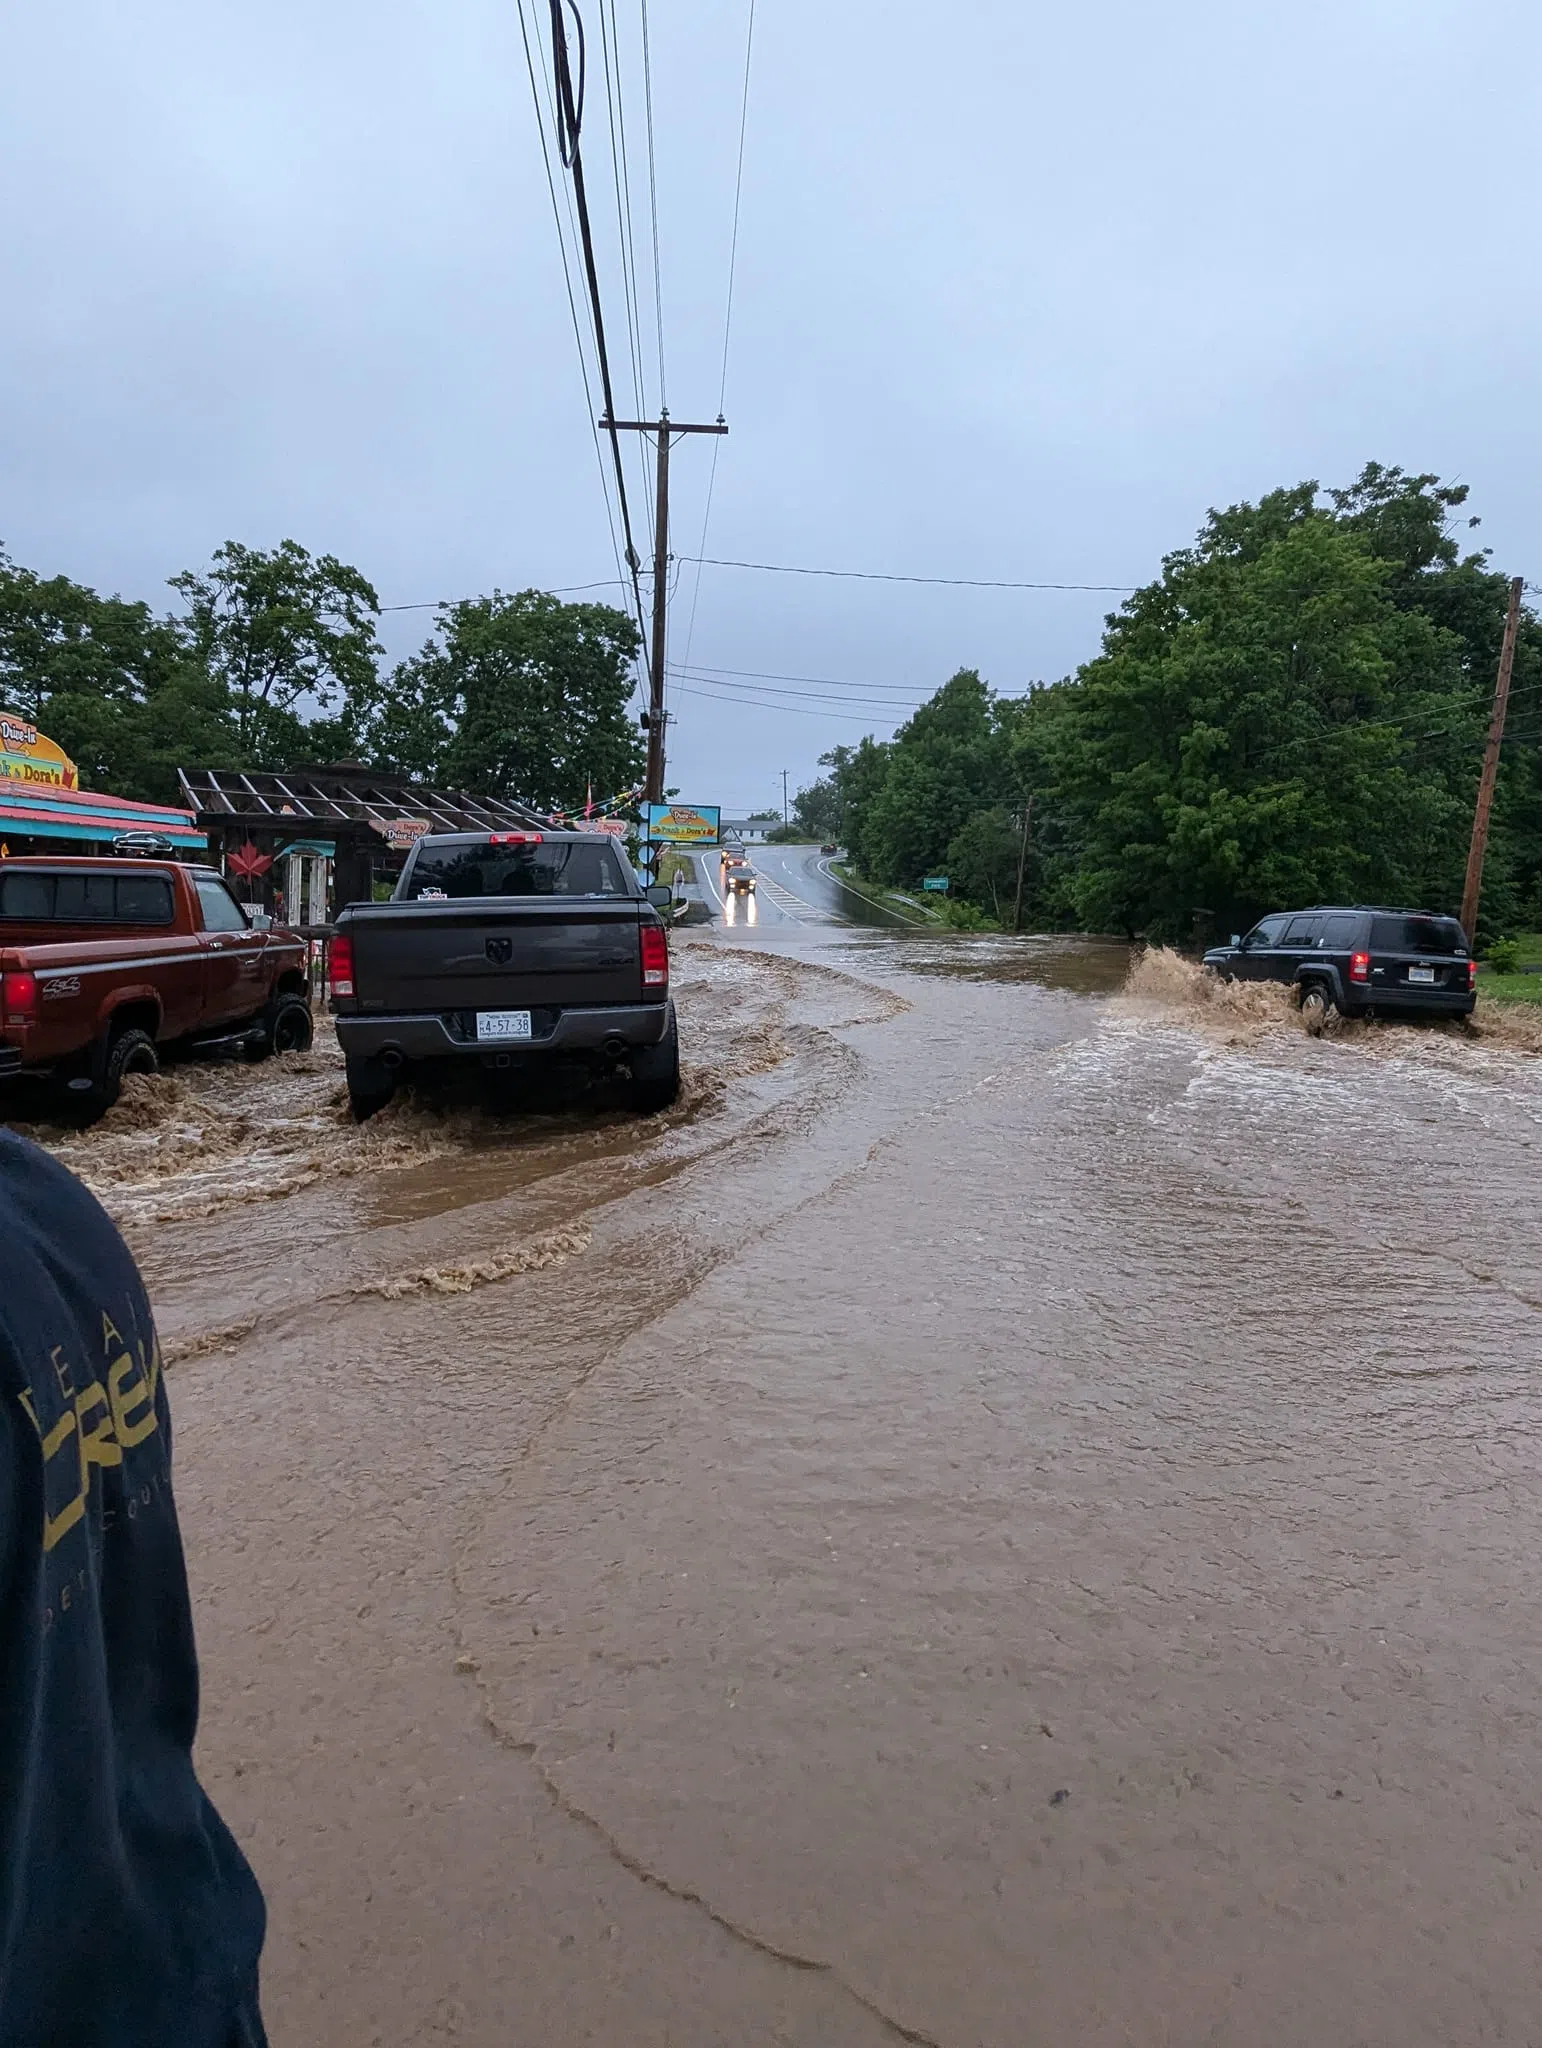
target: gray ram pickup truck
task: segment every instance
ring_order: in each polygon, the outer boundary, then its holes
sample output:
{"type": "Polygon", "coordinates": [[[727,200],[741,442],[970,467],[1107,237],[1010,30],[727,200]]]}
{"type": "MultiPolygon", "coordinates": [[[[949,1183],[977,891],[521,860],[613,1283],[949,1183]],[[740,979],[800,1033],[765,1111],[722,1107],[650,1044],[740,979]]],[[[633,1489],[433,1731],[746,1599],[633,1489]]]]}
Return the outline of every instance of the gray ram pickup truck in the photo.
{"type": "Polygon", "coordinates": [[[670,892],[643,889],[613,838],[591,832],[528,831],[426,835],[412,850],[390,902],[349,904],[339,915],[329,957],[330,996],[354,1115],[361,1121],[384,1106],[413,1069],[450,1061],[501,1071],[552,1061],[578,1061],[600,1074],[626,1069],[632,1106],[646,1114],[662,1110],[679,1096],[678,1028],[670,995],[667,935],[657,909],[670,892]]]}

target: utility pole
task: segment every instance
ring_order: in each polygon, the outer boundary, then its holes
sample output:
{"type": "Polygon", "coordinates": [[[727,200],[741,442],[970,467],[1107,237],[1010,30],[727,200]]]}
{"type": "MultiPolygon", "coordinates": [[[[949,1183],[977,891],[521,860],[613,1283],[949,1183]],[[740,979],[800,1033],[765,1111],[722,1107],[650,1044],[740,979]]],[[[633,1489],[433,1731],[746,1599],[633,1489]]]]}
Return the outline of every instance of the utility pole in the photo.
{"type": "Polygon", "coordinates": [[[788,771],[784,769],[781,773],[783,784],[783,824],[785,829],[788,823],[788,771]]]}
{"type": "Polygon", "coordinates": [[[1471,945],[1476,943],[1476,927],[1482,876],[1498,763],[1504,731],[1524,583],[1520,577],[1512,579],[1492,713],[1479,786],[1464,887],[1461,922],[1471,945]]]}
{"type": "Polygon", "coordinates": [[[1029,844],[1033,798],[1030,793],[1025,800],[1012,927],[1015,934],[1020,929],[1027,852],[1029,844]]]}
{"type": "Polygon", "coordinates": [[[726,435],[728,428],[721,417],[713,424],[676,424],[663,409],[657,422],[600,419],[599,425],[608,432],[635,431],[655,437],[657,456],[654,577],[649,710],[645,721],[648,733],[648,753],[644,795],[646,802],[662,802],[666,746],[665,673],[668,583],[669,452],[672,438],[689,434],[726,435]]]}

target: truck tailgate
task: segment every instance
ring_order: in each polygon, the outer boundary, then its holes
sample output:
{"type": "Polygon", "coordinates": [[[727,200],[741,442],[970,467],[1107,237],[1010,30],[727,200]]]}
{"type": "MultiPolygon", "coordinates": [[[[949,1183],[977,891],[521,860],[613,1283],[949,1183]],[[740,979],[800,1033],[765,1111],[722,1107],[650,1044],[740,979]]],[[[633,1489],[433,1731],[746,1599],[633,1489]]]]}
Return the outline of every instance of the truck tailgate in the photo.
{"type": "Polygon", "coordinates": [[[401,902],[364,907],[350,913],[348,928],[353,942],[355,996],[362,1010],[396,1012],[634,1003],[642,998],[638,903],[632,899],[541,899],[494,904],[487,901],[401,902]]]}

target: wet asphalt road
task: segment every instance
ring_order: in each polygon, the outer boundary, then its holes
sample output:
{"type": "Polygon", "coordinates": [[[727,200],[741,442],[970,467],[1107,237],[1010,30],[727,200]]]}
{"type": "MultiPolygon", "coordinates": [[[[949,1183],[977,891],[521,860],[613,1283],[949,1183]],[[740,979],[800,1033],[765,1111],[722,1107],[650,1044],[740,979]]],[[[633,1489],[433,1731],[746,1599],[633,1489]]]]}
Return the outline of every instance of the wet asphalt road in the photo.
{"type": "Polygon", "coordinates": [[[202,1766],[266,1883],[272,1911],[266,1997],[276,2043],[473,2043],[478,2047],[1102,2043],[1405,2047],[1539,2040],[1538,1576],[1541,1061],[1524,1036],[1372,1031],[1314,1042],[1258,989],[1210,1002],[1175,962],[1120,999],[1124,951],[1090,942],[952,938],[839,924],[800,850],[765,850],[766,923],[676,941],[688,1094],[677,1112],[645,1125],[603,1102],[491,1116],[475,1103],[403,1104],[359,1133],[343,1118],[333,1052],[259,1070],[188,1070],[62,1151],[103,1190],[144,1261],[169,1351],[182,1504],[206,1669],[202,1766]]]}
{"type": "Polygon", "coordinates": [[[789,925],[795,927],[853,923],[883,930],[901,926],[901,919],[884,913],[841,883],[816,845],[769,846],[753,845],[745,850],[757,884],[753,899],[732,895],[723,888],[719,856],[715,852],[693,855],[699,889],[719,925],[741,938],[746,932],[789,925]]]}

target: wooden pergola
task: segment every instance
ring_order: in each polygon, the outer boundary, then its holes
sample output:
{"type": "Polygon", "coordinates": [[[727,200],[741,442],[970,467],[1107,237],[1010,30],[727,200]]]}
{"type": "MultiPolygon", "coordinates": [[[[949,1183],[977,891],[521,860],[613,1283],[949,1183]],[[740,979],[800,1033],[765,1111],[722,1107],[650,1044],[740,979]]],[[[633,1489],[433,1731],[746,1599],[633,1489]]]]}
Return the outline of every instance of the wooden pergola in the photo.
{"type": "Polygon", "coordinates": [[[214,857],[221,859],[247,843],[273,857],[287,842],[324,841],[332,843],[336,902],[368,900],[375,871],[398,872],[411,841],[425,832],[465,832],[540,829],[549,821],[530,807],[507,799],[447,790],[352,763],[270,772],[178,768],[178,778],[186,808],[194,814],[214,857]]]}

